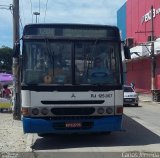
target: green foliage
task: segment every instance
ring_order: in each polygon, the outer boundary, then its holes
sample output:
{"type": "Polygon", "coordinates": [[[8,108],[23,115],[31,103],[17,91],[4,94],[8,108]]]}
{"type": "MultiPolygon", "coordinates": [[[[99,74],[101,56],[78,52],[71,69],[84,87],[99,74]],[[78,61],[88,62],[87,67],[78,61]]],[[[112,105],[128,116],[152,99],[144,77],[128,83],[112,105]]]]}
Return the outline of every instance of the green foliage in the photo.
{"type": "Polygon", "coordinates": [[[12,53],[13,49],[10,48],[5,46],[2,46],[0,49],[0,71],[2,71],[11,72],[12,68],[12,53]]]}

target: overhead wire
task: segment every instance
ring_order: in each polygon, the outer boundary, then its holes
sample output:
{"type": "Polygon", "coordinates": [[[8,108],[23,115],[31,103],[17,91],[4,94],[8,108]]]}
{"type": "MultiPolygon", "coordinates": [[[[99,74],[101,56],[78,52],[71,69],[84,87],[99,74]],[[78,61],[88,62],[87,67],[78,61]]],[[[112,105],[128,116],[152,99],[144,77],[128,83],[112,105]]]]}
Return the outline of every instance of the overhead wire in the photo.
{"type": "Polygon", "coordinates": [[[10,5],[0,5],[0,9],[3,9],[10,10],[10,5]]]}
{"type": "Polygon", "coordinates": [[[19,20],[22,32],[23,32],[23,28],[25,28],[23,26],[21,17],[19,15],[19,20]]]}
{"type": "Polygon", "coordinates": [[[46,16],[47,12],[48,4],[48,0],[46,0],[46,5],[45,10],[44,23],[45,23],[46,16]]]}
{"type": "MultiPolygon", "coordinates": [[[[22,32],[23,30],[23,26],[22,21],[20,15],[19,16],[19,21],[21,26],[22,32]]],[[[10,6],[10,9],[9,9],[12,15],[13,15],[13,6],[10,6]]]]}
{"type": "MultiPolygon", "coordinates": [[[[23,27],[22,20],[22,16],[23,15],[19,14],[19,21],[21,29],[22,33],[23,31],[23,27]]],[[[20,12],[21,14],[21,11],[20,12]]]]}
{"type": "Polygon", "coordinates": [[[32,1],[30,0],[31,10],[32,23],[33,23],[33,18],[32,5],[32,1]]]}
{"type": "Polygon", "coordinates": [[[38,22],[39,24],[39,20],[41,13],[40,14],[41,8],[40,9],[41,5],[40,3],[42,2],[39,0],[39,13],[40,13],[38,17],[38,22]]]}
{"type": "Polygon", "coordinates": [[[0,8],[0,9],[4,9],[9,10],[9,8],[1,7],[0,8]]]}
{"type": "Polygon", "coordinates": [[[0,5],[0,6],[4,7],[8,7],[8,5],[0,5]]]}
{"type": "Polygon", "coordinates": [[[25,17],[23,4],[23,0],[21,0],[21,4],[20,2],[21,6],[20,13],[20,21],[22,29],[23,29],[22,16],[25,24],[25,17]],[[22,14],[21,15],[21,13],[22,13],[22,14]]]}

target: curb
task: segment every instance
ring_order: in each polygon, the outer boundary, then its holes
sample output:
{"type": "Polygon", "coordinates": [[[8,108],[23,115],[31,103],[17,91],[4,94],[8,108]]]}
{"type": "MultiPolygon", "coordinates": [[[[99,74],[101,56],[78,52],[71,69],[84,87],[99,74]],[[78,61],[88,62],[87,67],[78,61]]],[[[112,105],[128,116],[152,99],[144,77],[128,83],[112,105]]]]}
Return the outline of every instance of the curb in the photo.
{"type": "Polygon", "coordinates": [[[146,102],[156,104],[160,104],[160,102],[156,102],[151,100],[139,100],[139,102],[143,102],[146,103],[144,102],[148,103],[146,102]]]}
{"type": "Polygon", "coordinates": [[[32,148],[31,147],[33,144],[33,134],[26,134],[26,147],[25,151],[28,152],[32,152],[32,148]]]}
{"type": "Polygon", "coordinates": [[[138,100],[141,102],[152,102],[154,101],[148,100],[138,100]]]}

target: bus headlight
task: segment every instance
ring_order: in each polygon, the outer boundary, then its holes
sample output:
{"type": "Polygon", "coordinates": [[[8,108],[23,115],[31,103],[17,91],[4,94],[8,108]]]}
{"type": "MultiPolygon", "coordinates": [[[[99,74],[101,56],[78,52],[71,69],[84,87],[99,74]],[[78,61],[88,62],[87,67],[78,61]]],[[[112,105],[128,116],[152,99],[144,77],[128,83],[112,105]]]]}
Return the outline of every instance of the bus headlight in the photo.
{"type": "Polygon", "coordinates": [[[113,113],[113,109],[110,107],[109,106],[106,110],[106,113],[109,114],[113,113]]]}
{"type": "Polygon", "coordinates": [[[43,115],[47,115],[49,112],[50,111],[46,108],[42,108],[41,112],[43,115]]]}
{"type": "Polygon", "coordinates": [[[97,113],[99,114],[103,114],[104,113],[104,109],[105,108],[101,107],[97,109],[97,113]]]}
{"type": "Polygon", "coordinates": [[[38,108],[34,108],[33,110],[32,108],[32,114],[34,115],[38,115],[39,113],[39,109],[38,108]]]}

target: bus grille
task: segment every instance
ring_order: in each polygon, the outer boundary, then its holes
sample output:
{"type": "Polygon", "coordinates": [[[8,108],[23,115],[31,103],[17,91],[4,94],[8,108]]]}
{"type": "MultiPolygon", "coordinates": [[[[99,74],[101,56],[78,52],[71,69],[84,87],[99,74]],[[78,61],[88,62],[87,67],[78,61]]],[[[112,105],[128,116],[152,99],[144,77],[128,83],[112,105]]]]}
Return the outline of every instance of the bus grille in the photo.
{"type": "Polygon", "coordinates": [[[94,113],[95,112],[95,108],[91,107],[86,108],[88,107],[82,107],[80,108],[52,108],[51,111],[54,115],[62,116],[63,114],[63,116],[68,115],[73,115],[71,116],[78,115],[83,115],[81,116],[86,115],[90,115],[94,113]]]}
{"type": "Polygon", "coordinates": [[[54,116],[52,117],[38,117],[41,119],[42,118],[46,120],[51,120],[58,121],[56,120],[61,121],[74,121],[72,120],[79,121],[83,121],[83,120],[87,121],[85,120],[90,121],[96,119],[102,119],[106,117],[104,116],[54,116]]]}

